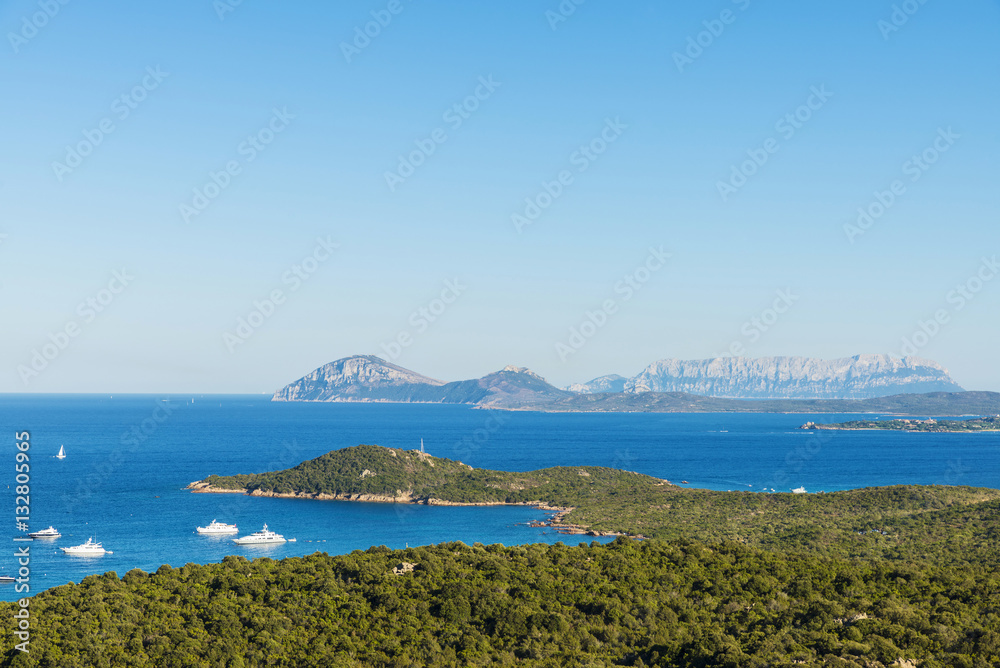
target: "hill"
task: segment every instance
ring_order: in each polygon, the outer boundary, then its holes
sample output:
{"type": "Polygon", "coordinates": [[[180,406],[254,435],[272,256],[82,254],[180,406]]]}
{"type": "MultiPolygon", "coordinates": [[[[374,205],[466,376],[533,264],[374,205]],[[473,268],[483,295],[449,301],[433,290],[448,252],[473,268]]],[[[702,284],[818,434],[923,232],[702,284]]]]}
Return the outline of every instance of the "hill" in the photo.
{"type": "Polygon", "coordinates": [[[862,562],[775,554],[735,544],[707,545],[693,541],[636,543],[620,538],[610,545],[468,546],[458,543],[391,551],[383,547],[336,557],[320,554],[278,561],[228,556],[219,564],[160,567],[154,574],[133,569],[120,578],[113,572],[42,592],[30,600],[30,652],[15,649],[18,603],[0,603],[0,621],[7,639],[0,661],[3,666],[133,666],[160,668],[167,666],[606,666],[899,668],[903,666],[995,666],[1000,659],[1000,574],[925,565],[862,562]]]}
{"type": "Polygon", "coordinates": [[[522,473],[473,469],[459,462],[410,451],[364,445],[333,451],[284,471],[223,477],[213,475],[188,486],[195,491],[239,491],[258,496],[285,495],[324,499],[440,504],[539,504],[571,511],[559,514],[552,526],[574,532],[617,533],[669,539],[695,539],[712,543],[735,541],[777,551],[791,551],[836,556],[948,562],[1000,564],[1000,549],[993,544],[1000,536],[1000,490],[938,486],[900,486],[852,490],[822,494],[774,494],[686,489],[653,477],[602,467],[558,467],[522,473]]]}
{"type": "Polygon", "coordinates": [[[527,405],[543,405],[550,401],[569,397],[572,393],[556,388],[528,369],[511,366],[478,379],[446,383],[423,376],[373,356],[353,356],[336,361],[319,368],[279,390],[271,398],[276,401],[393,402],[443,403],[468,404],[491,408],[515,408],[527,405]]]}
{"type": "Polygon", "coordinates": [[[874,412],[913,415],[979,415],[1000,413],[1000,393],[939,390],[962,390],[948,378],[946,369],[926,360],[868,355],[829,361],[800,358],[764,358],[757,360],[730,358],[697,361],[661,360],[631,379],[612,375],[560,390],[529,369],[509,366],[478,379],[448,382],[433,379],[372,356],[353,356],[332,362],[287,385],[273,394],[273,401],[383,402],[462,404],[491,409],[563,412],[790,412],[813,413],[842,412],[874,412]],[[786,398],[797,396],[846,396],[870,398],[856,399],[786,398]],[[895,389],[903,394],[883,396],[895,389]],[[686,391],[666,391],[677,386],[686,391]],[[669,379],[678,374],[684,381],[669,379]]]}

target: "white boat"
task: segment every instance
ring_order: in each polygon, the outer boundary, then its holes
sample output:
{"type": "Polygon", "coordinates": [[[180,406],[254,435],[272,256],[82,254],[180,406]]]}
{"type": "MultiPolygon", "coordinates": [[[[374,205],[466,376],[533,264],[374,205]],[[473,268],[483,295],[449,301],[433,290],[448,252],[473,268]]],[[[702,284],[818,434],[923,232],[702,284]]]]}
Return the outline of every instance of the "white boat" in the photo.
{"type": "Polygon", "coordinates": [[[234,543],[240,545],[249,545],[272,544],[283,543],[287,541],[282,535],[269,531],[265,523],[263,529],[250,535],[239,538],[233,540],[234,543]]]}
{"type": "Polygon", "coordinates": [[[88,538],[88,540],[83,544],[76,546],[59,548],[66,554],[90,556],[95,555],[111,554],[111,552],[104,549],[101,543],[94,542],[92,538],[88,538]]]}
{"type": "Polygon", "coordinates": [[[4,576],[0,576],[0,583],[11,583],[15,582],[15,578],[13,576],[9,576],[3,575],[4,576]]]}
{"type": "Polygon", "coordinates": [[[61,459],[67,458],[66,457],[65,451],[63,445],[60,445],[60,448],[58,454],[54,457],[61,459]]]}
{"type": "Polygon", "coordinates": [[[57,538],[61,536],[60,532],[56,529],[51,526],[45,529],[27,534],[30,538],[57,538]]]}
{"type": "Polygon", "coordinates": [[[202,534],[212,535],[231,534],[238,533],[238,527],[234,524],[225,524],[213,519],[213,521],[206,527],[197,527],[197,533],[202,534]]]}
{"type": "Polygon", "coordinates": [[[807,493],[807,490],[803,487],[799,487],[792,490],[792,493],[797,494],[803,494],[807,493]]]}

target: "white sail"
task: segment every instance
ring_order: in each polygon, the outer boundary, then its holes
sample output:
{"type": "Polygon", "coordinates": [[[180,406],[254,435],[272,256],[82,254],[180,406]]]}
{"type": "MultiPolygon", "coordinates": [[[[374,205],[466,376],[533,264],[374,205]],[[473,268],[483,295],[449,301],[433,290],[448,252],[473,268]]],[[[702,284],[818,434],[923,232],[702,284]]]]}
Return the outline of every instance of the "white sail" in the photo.
{"type": "Polygon", "coordinates": [[[61,445],[58,453],[56,456],[57,458],[62,459],[66,457],[65,451],[63,445],[61,445]]]}

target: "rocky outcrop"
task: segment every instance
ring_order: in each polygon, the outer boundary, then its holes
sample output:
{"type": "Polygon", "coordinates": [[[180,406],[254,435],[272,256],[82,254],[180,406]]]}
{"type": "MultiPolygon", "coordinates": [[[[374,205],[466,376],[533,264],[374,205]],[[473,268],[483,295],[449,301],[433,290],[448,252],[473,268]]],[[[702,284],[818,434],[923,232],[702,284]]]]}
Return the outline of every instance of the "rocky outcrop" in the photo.
{"type": "Polygon", "coordinates": [[[445,382],[427,377],[373,356],[352,356],[335,361],[318,368],[296,381],[277,391],[272,398],[276,401],[431,401],[439,400],[440,393],[436,388],[443,386],[445,382]]]}
{"type": "Polygon", "coordinates": [[[510,366],[478,379],[445,383],[413,372],[373,356],[355,356],[338,360],[319,368],[276,392],[271,400],[279,401],[386,402],[467,404],[485,408],[515,408],[527,405],[538,405],[568,397],[573,395],[549,384],[541,376],[525,368],[510,366]]]}
{"type": "MultiPolygon", "coordinates": [[[[527,368],[509,366],[478,379],[446,383],[408,370],[374,356],[353,356],[324,365],[274,393],[274,401],[390,402],[467,404],[481,408],[543,410],[562,405],[562,410],[592,410],[588,402],[600,400],[607,405],[607,395],[667,395],[737,399],[790,399],[794,400],[849,399],[859,400],[907,394],[952,393],[963,391],[943,367],[932,361],[913,357],[899,358],[888,355],[860,355],[832,360],[798,357],[735,358],[725,357],[702,360],[663,359],[655,362],[631,379],[609,374],[561,391],[527,368]]],[[[620,410],[653,410],[629,403],[620,410]]]]}
{"type": "Polygon", "coordinates": [[[961,392],[962,388],[953,381],[946,370],[935,362],[912,357],[898,358],[887,355],[859,355],[854,357],[831,360],[798,357],[724,358],[691,361],[666,359],[655,362],[625,384],[624,393],[656,392],[661,393],[675,392],[714,397],[760,399],[859,399],[888,396],[905,393],[961,392]]]}
{"type": "Polygon", "coordinates": [[[586,383],[570,385],[564,389],[570,392],[585,394],[606,393],[616,393],[623,392],[628,378],[615,374],[611,374],[596,378],[586,383]]]}

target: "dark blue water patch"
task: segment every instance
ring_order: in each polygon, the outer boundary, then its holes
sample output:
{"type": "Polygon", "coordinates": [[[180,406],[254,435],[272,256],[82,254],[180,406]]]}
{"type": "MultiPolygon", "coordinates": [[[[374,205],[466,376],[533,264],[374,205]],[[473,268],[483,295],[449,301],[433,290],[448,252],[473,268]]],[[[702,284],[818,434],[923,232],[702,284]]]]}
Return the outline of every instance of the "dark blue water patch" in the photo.
{"type": "MultiPolygon", "coordinates": [[[[335,449],[366,443],[409,449],[424,448],[433,455],[459,460],[478,468],[524,471],[554,466],[596,465],[627,469],[697,488],[788,492],[801,486],[811,492],[896,484],[957,484],[1000,488],[1000,434],[909,434],[897,432],[815,432],[798,429],[806,421],[830,422],[859,418],[853,415],[716,414],[557,414],[486,411],[462,406],[378,404],[275,403],[262,396],[0,395],[0,433],[5,434],[6,480],[0,474],[0,508],[8,508],[9,535],[15,536],[15,431],[31,431],[31,530],[54,525],[65,535],[56,542],[32,543],[32,592],[101,572],[218,561],[227,554],[256,554],[227,540],[194,535],[194,528],[216,519],[240,525],[242,535],[266,524],[297,542],[261,549],[272,559],[321,551],[338,554],[382,544],[395,548],[458,540],[470,543],[580,542],[578,538],[527,527],[525,523],[545,514],[525,507],[444,507],[252,498],[235,495],[192,494],[183,487],[208,475],[260,472],[287,468],[335,449]],[[54,548],[81,543],[94,534],[115,554],[97,558],[66,557],[54,548]],[[63,444],[68,458],[53,458],[63,444]]],[[[7,558],[0,558],[0,575],[15,572],[13,541],[7,558]]],[[[1,585],[0,596],[18,598],[11,585],[1,585]]]]}

